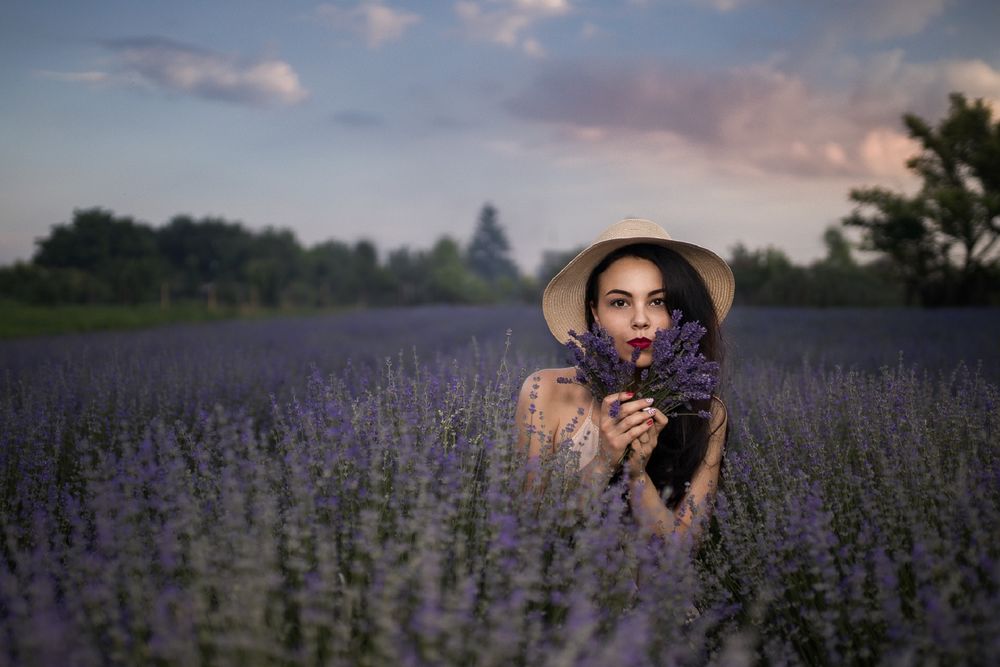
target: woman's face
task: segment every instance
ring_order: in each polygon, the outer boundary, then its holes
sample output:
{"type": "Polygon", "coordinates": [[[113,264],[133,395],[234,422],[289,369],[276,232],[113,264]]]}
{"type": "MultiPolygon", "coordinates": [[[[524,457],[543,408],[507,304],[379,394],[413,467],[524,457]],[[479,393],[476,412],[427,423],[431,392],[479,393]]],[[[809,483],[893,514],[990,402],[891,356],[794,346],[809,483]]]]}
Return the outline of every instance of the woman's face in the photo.
{"type": "MultiPolygon", "coordinates": [[[[655,264],[649,260],[632,257],[622,257],[612,263],[598,278],[597,303],[591,305],[593,318],[611,334],[621,359],[630,359],[634,348],[629,342],[644,338],[651,343],[657,329],[667,329],[670,325],[670,318],[664,298],[665,292],[661,273],[655,264]]],[[[645,368],[652,364],[652,348],[648,345],[641,353],[636,363],[638,367],[645,368]]]]}

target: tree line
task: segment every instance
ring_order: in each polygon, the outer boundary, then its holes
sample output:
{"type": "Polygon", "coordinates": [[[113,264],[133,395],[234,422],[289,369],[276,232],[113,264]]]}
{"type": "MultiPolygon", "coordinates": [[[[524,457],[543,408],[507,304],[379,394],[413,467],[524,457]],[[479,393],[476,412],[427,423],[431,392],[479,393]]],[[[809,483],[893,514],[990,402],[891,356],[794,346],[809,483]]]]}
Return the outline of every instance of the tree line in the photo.
{"type": "MultiPolygon", "coordinates": [[[[101,208],[77,209],[70,223],[55,226],[49,236],[40,240],[32,261],[0,269],[0,297],[29,304],[133,304],[159,302],[165,306],[176,300],[200,301],[212,306],[275,307],[320,307],[446,303],[537,302],[546,283],[584,247],[545,252],[539,269],[532,275],[524,275],[510,257],[507,238],[496,208],[487,203],[482,208],[470,241],[464,245],[444,234],[429,249],[413,250],[405,246],[389,251],[382,262],[374,241],[363,239],[351,244],[333,239],[305,248],[291,230],[268,228],[254,232],[238,222],[177,215],[159,229],[101,208]]],[[[826,230],[827,257],[807,266],[795,265],[782,250],[772,247],[751,250],[738,243],[728,259],[736,277],[738,304],[820,306],[903,304],[903,291],[885,260],[868,264],[858,264],[842,231],[832,226],[826,230]]]]}
{"type": "MultiPolygon", "coordinates": [[[[365,238],[351,244],[334,239],[304,248],[291,230],[270,227],[257,231],[221,218],[177,215],[158,228],[98,207],[74,210],[71,222],[54,226],[49,236],[39,240],[32,260],[0,268],[0,298],[31,304],[159,302],[166,306],[174,299],[203,300],[209,304],[279,307],[311,307],[453,303],[536,302],[549,279],[583,248],[546,252],[535,274],[522,274],[510,256],[510,246],[496,208],[487,202],[480,211],[469,242],[465,244],[443,234],[429,249],[395,248],[381,262],[374,242],[365,238]]],[[[970,104],[962,94],[953,93],[948,114],[934,126],[914,114],[904,114],[903,123],[921,151],[906,163],[923,183],[913,196],[874,186],[850,190],[854,211],[824,231],[825,257],[808,265],[795,265],[782,250],[770,246],[751,250],[741,243],[732,248],[728,260],[737,280],[736,303],[747,305],[838,306],[916,305],[1000,305],[1000,121],[993,122],[992,110],[981,98],[970,104]],[[853,256],[854,248],[875,254],[875,260],[861,263],[853,256]],[[853,245],[844,233],[848,229],[860,230],[860,241],[853,245]]]]}
{"type": "Polygon", "coordinates": [[[386,261],[379,261],[378,250],[369,238],[350,243],[333,239],[305,248],[291,230],[269,227],[256,232],[237,222],[215,217],[197,219],[179,214],[157,228],[99,207],[75,210],[71,222],[54,226],[49,236],[39,240],[32,260],[0,269],[0,297],[33,304],[86,303],[134,304],[159,301],[166,305],[175,299],[204,300],[209,304],[279,307],[324,307],[348,305],[408,305],[433,302],[480,303],[523,300],[533,284],[523,278],[509,255],[509,244],[491,203],[483,207],[470,242],[464,246],[447,234],[440,237],[429,250],[412,250],[405,246],[389,251],[386,261]]]}
{"type": "MultiPolygon", "coordinates": [[[[70,223],[55,226],[48,237],[40,239],[32,261],[0,269],[0,297],[24,303],[51,305],[71,303],[109,304],[170,303],[177,300],[202,301],[210,306],[279,307],[319,307],[456,303],[537,302],[546,283],[584,247],[546,252],[536,273],[525,276],[511,258],[509,244],[495,207],[487,203],[481,210],[469,243],[463,245],[448,235],[441,236],[428,250],[413,250],[405,246],[389,251],[382,262],[374,241],[363,239],[351,244],[333,239],[305,248],[291,230],[267,228],[257,232],[221,218],[195,218],[178,214],[159,229],[101,208],[77,209],[70,223]]],[[[836,227],[826,231],[827,257],[809,266],[797,266],[777,247],[750,250],[739,243],[728,260],[737,277],[737,303],[768,305],[884,305],[902,302],[902,291],[892,282],[890,269],[883,264],[861,265],[853,259],[849,243],[836,227]]]]}

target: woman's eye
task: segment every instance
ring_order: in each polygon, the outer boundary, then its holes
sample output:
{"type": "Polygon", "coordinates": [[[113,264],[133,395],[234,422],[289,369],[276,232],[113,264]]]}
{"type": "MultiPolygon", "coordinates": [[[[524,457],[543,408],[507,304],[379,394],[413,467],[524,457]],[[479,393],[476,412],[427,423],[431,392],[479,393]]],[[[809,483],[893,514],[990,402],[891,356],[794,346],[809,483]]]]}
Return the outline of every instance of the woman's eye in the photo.
{"type": "Polygon", "coordinates": [[[658,299],[654,299],[652,303],[656,305],[664,305],[664,300],[661,298],[656,298],[658,299]]]}
{"type": "Polygon", "coordinates": [[[625,299],[618,298],[620,299],[611,300],[611,305],[615,307],[619,307],[621,306],[616,305],[620,303],[624,305],[626,303],[625,299]]]}

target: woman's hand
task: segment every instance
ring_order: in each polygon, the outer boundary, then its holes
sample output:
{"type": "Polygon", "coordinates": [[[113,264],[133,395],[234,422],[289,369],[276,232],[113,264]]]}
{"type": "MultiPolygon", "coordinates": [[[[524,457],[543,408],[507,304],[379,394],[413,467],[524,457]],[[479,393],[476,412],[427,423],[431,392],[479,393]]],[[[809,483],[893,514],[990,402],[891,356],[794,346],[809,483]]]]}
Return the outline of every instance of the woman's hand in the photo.
{"type": "Polygon", "coordinates": [[[630,443],[633,451],[626,464],[630,475],[634,473],[641,475],[651,452],[656,445],[656,438],[668,420],[656,409],[650,407],[651,403],[648,399],[627,400],[633,396],[628,392],[618,392],[606,396],[600,407],[598,428],[600,433],[598,455],[609,469],[613,469],[621,459],[630,443]],[[610,417],[610,406],[617,399],[621,404],[618,419],[610,417]]]}
{"type": "Polygon", "coordinates": [[[657,445],[659,434],[670,420],[657,409],[650,407],[645,409],[649,411],[653,423],[648,425],[648,429],[631,442],[632,448],[628,458],[625,462],[625,470],[629,479],[634,480],[645,474],[645,469],[653,451],[657,445]]]}

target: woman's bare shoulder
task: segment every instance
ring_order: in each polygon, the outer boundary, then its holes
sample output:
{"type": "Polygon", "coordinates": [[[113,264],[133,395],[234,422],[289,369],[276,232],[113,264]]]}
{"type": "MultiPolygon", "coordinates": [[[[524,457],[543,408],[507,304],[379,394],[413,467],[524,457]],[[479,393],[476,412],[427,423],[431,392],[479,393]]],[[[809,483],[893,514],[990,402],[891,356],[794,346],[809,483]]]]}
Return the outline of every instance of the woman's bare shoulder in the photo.
{"type": "Polygon", "coordinates": [[[577,404],[589,391],[577,383],[559,383],[558,378],[574,378],[576,373],[573,366],[564,368],[549,368],[539,369],[529,374],[525,380],[524,385],[525,390],[529,390],[548,405],[555,407],[568,404],[577,404]]]}
{"type": "Polygon", "coordinates": [[[565,368],[549,368],[539,369],[528,375],[526,380],[526,384],[537,384],[539,389],[546,389],[551,393],[559,392],[566,393],[579,393],[574,390],[583,388],[574,383],[561,383],[557,380],[562,377],[570,379],[575,377],[575,367],[567,367],[565,368]]]}
{"type": "Polygon", "coordinates": [[[587,388],[575,383],[558,383],[560,377],[575,378],[576,372],[575,366],[566,368],[546,368],[537,370],[527,376],[522,387],[520,404],[525,406],[522,410],[526,410],[529,405],[537,409],[544,430],[552,437],[563,429],[565,425],[578,418],[580,411],[590,399],[590,393],[587,388]]]}
{"type": "Polygon", "coordinates": [[[556,382],[556,378],[561,377],[575,377],[575,367],[568,367],[566,368],[547,368],[539,369],[529,374],[528,378],[532,378],[538,381],[556,382]]]}

